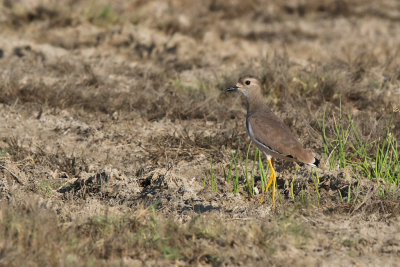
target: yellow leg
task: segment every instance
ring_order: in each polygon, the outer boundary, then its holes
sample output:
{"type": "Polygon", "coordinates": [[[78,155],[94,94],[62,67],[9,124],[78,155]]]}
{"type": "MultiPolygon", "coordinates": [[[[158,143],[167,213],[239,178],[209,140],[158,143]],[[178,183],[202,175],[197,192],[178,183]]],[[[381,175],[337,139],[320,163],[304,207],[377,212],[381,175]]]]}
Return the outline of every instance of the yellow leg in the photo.
{"type": "MultiPolygon", "coordinates": [[[[276,174],[273,165],[273,161],[270,159],[268,159],[268,163],[271,170],[271,174],[265,190],[266,193],[271,185],[271,184],[273,185],[272,194],[273,207],[275,207],[275,197],[276,179],[276,174]]],[[[260,199],[260,205],[263,201],[263,195],[260,199]]]]}

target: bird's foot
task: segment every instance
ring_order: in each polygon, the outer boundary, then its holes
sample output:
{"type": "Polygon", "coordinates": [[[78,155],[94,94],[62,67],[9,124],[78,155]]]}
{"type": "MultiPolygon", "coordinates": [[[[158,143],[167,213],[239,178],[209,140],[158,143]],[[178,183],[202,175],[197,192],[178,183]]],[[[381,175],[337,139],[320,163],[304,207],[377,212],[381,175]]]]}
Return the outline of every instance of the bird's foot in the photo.
{"type": "MultiPolygon", "coordinates": [[[[276,179],[276,174],[271,160],[268,160],[269,165],[271,170],[271,174],[269,180],[265,189],[264,193],[266,193],[271,185],[272,183],[272,196],[273,208],[275,208],[275,197],[276,179]]],[[[263,195],[262,195],[259,201],[259,204],[262,204],[263,200],[264,200],[263,195]]]]}

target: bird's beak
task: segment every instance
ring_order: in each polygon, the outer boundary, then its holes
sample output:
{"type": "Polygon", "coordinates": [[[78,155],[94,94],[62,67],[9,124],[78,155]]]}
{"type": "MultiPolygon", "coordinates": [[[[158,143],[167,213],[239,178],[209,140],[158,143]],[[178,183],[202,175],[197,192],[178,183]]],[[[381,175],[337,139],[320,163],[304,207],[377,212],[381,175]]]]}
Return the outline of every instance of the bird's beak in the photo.
{"type": "Polygon", "coordinates": [[[228,88],[225,89],[225,91],[234,91],[240,88],[238,87],[240,86],[236,85],[235,86],[228,88]]]}

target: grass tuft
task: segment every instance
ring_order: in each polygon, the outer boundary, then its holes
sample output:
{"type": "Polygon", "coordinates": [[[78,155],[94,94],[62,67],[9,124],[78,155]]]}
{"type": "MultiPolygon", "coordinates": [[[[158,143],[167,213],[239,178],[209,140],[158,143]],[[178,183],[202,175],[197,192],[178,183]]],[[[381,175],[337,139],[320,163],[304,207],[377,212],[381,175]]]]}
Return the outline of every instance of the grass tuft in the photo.
{"type": "Polygon", "coordinates": [[[210,185],[212,190],[216,191],[218,188],[217,184],[214,177],[214,173],[212,157],[210,157],[210,168],[207,174],[206,175],[203,180],[203,186],[205,186],[207,182],[208,179],[210,185]]]}
{"type": "Polygon", "coordinates": [[[232,183],[233,187],[232,192],[237,194],[241,188],[245,188],[249,196],[252,197],[256,194],[254,191],[256,183],[256,175],[258,174],[260,178],[261,182],[262,191],[263,193],[266,183],[266,171],[263,165],[262,155],[259,150],[255,146],[252,151],[252,145],[250,142],[247,148],[246,154],[244,159],[239,149],[236,153],[232,153],[232,160],[227,169],[224,169],[225,179],[227,183],[232,183]],[[258,173],[257,170],[257,164],[258,166],[258,173]],[[242,175],[241,177],[240,172],[242,175]]]}
{"type": "MultiPolygon", "coordinates": [[[[223,169],[225,182],[232,185],[232,193],[238,194],[242,188],[251,198],[256,194],[255,189],[257,185],[257,176],[260,180],[260,184],[261,188],[260,192],[264,193],[267,182],[267,174],[269,170],[268,164],[265,168],[264,166],[263,159],[263,154],[249,142],[245,156],[239,150],[231,153],[232,160],[228,166],[223,169]]],[[[212,158],[210,161],[210,168],[203,180],[203,186],[206,186],[208,180],[212,190],[217,190],[217,187],[214,175],[215,171],[212,164],[212,158]]]]}
{"type": "Polygon", "coordinates": [[[120,16],[110,5],[97,3],[97,1],[93,1],[95,2],[90,6],[86,12],[85,16],[87,20],[97,26],[99,26],[104,27],[113,25],[117,23],[121,20],[120,16]]]}
{"type": "MultiPolygon", "coordinates": [[[[326,123],[326,119],[325,112],[322,121],[322,134],[324,145],[324,156],[330,170],[350,167],[353,173],[360,179],[365,178],[376,181],[379,186],[379,180],[382,179],[387,183],[389,188],[392,185],[399,186],[400,182],[400,172],[399,149],[398,141],[391,132],[393,116],[389,119],[388,123],[381,136],[373,140],[362,140],[361,136],[356,127],[351,115],[344,116],[341,104],[339,110],[339,116],[337,121],[335,114],[332,118],[333,122],[333,127],[329,128],[326,123]],[[328,137],[328,129],[330,129],[331,137],[328,137]]],[[[382,188],[384,193],[385,188],[382,188]]]]}

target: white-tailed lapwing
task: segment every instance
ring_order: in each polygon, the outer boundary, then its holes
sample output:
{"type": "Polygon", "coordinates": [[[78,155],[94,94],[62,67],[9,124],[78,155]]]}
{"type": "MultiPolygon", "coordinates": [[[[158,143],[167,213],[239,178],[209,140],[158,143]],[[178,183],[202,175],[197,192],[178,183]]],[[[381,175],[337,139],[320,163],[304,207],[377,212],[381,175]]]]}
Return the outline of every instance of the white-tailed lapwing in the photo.
{"type": "Polygon", "coordinates": [[[271,184],[273,185],[272,200],[275,206],[276,174],[273,165],[272,158],[277,158],[304,163],[315,167],[319,165],[319,160],[313,156],[310,152],[305,149],[292,133],[288,127],[272,112],[264,101],[262,93],[262,88],[259,80],[251,76],[246,76],[239,79],[238,83],[234,86],[226,89],[226,91],[239,91],[245,95],[247,99],[247,111],[246,122],[247,130],[251,140],[265,155],[268,161],[269,166],[271,170],[271,174],[265,190],[267,192],[271,184]]]}

